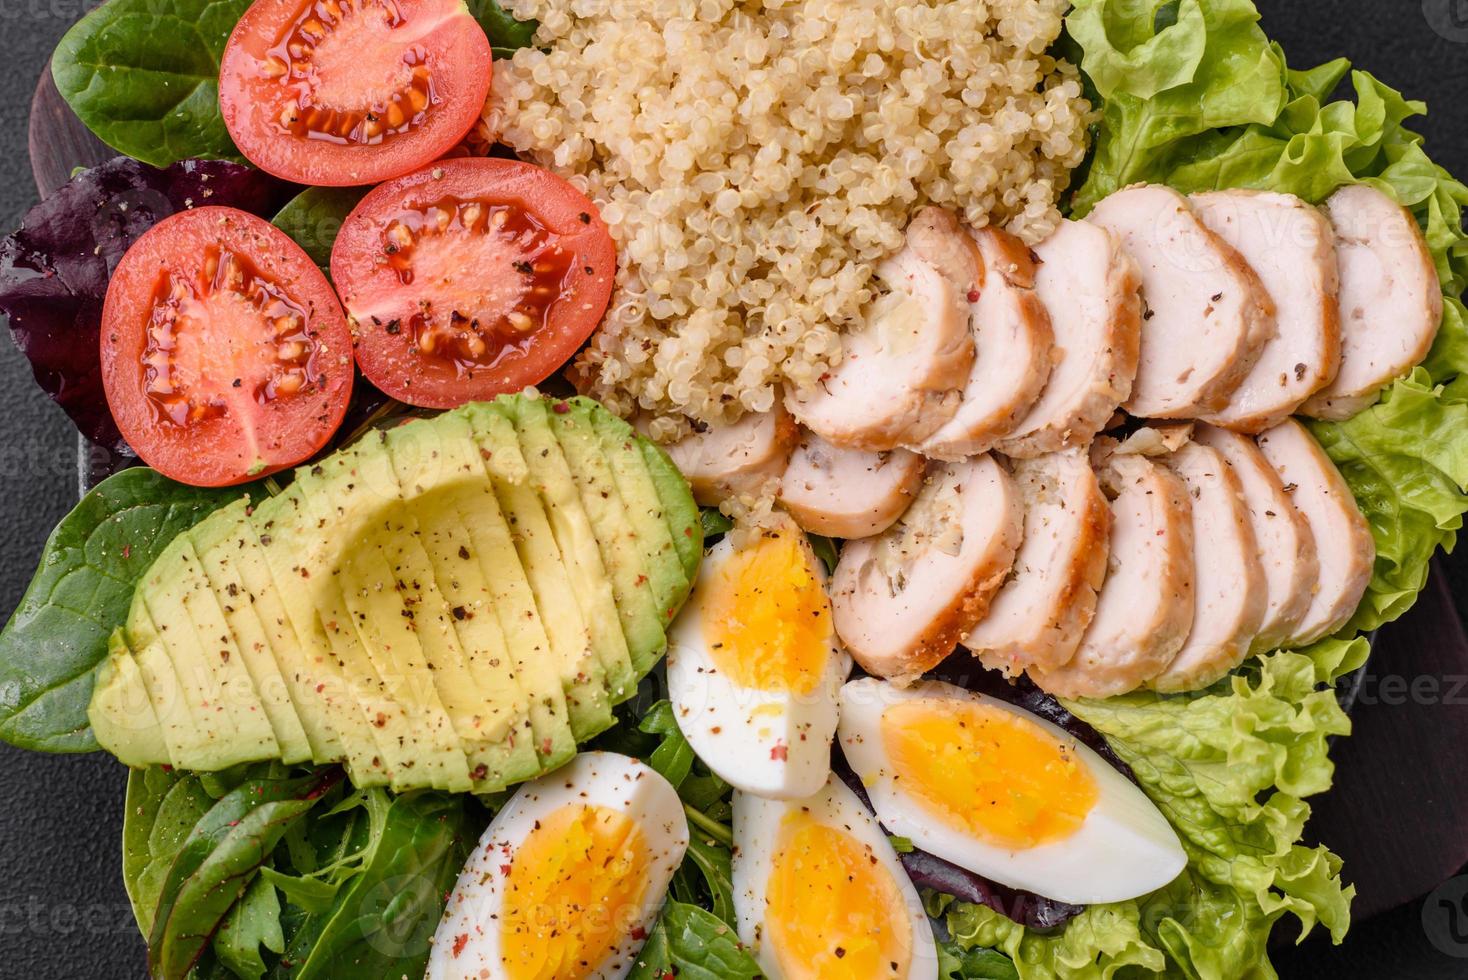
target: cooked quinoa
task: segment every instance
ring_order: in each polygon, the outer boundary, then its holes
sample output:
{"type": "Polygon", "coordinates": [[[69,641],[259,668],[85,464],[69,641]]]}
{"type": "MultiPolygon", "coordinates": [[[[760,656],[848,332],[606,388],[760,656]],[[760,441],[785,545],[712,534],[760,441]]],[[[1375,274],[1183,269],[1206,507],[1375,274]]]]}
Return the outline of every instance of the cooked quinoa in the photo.
{"type": "Polygon", "coordinates": [[[1058,223],[1057,200],[1083,156],[1090,112],[1074,67],[1046,53],[1060,32],[1068,0],[510,0],[515,16],[540,20],[535,46],[497,63],[486,133],[569,178],[596,200],[617,241],[621,258],[617,289],[606,322],[577,365],[596,396],[624,415],[647,413],[659,438],[678,436],[688,418],[711,423],[771,408],[781,385],[810,386],[840,357],[842,331],[874,296],[873,265],[899,247],[910,213],[927,202],[951,207],[977,228],[995,220],[1034,243],[1058,223]]]}

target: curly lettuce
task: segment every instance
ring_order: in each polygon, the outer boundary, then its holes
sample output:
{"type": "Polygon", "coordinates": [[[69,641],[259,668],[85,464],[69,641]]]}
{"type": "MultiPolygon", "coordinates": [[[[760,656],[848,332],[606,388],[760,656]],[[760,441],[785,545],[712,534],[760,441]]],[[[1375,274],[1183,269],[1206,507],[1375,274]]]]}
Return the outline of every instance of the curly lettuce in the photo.
{"type": "Polygon", "coordinates": [[[1092,907],[1061,931],[1042,935],[980,907],[930,895],[930,911],[943,916],[958,950],[997,950],[1011,959],[1020,980],[1086,980],[1155,975],[1218,980],[1276,977],[1266,951],[1271,929],[1284,915],[1298,918],[1302,936],[1320,925],[1339,943],[1349,927],[1352,890],[1340,880],[1340,860],[1325,847],[1300,844],[1311,798],[1331,785],[1330,740],[1351,731],[1331,684],[1364,663],[1370,647],[1360,635],[1405,614],[1425,584],[1432,555],[1453,548],[1468,502],[1468,312],[1459,300],[1468,281],[1468,239],[1460,226],[1468,188],[1430,160],[1407,122],[1427,109],[1342,59],[1305,71],[1294,70],[1262,30],[1251,0],[1077,0],[1066,25],[1102,111],[1092,158],[1070,207],[1079,216],[1115,190],[1141,181],[1165,183],[1183,192],[1240,187],[1281,191],[1318,203],[1344,183],[1368,182],[1410,209],[1424,230],[1445,295],[1445,321],[1425,363],[1386,389],[1379,403],[1344,423],[1311,422],[1312,432],[1340,468],[1371,526],[1378,556],[1366,597],[1345,630],[1306,649],[1271,653],[1204,692],[1164,697],[1146,691],[1103,701],[1066,702],[1066,707],[1103,734],[1174,826],[1190,858],[1187,870],[1168,887],[1135,901],[1092,907]],[[1352,98],[1330,100],[1348,77],[1352,98]]]}

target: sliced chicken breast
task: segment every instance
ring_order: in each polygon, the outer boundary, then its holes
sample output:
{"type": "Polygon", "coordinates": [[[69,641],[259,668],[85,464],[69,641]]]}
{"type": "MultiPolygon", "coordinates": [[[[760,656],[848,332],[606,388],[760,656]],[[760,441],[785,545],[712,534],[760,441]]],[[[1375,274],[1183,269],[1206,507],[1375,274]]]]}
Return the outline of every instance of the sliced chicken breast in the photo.
{"type": "Polygon", "coordinates": [[[846,543],[832,579],[833,615],[838,635],[857,661],[871,674],[905,683],[944,660],[984,615],[992,597],[1010,572],[1023,530],[1023,505],[1015,482],[993,457],[984,455],[965,461],[940,465],[928,474],[915,502],[899,520],[883,534],[846,543]]]}
{"type": "Polygon", "coordinates": [[[799,428],[784,407],[777,402],[771,412],[748,413],[734,424],[693,433],[666,448],[674,463],[688,480],[698,502],[706,506],[716,506],[725,499],[742,495],[759,496],[768,486],[779,481],[799,435],[799,428]]]}
{"type": "Polygon", "coordinates": [[[1256,362],[1265,343],[1275,335],[1274,310],[1264,287],[1238,253],[1201,222],[1185,198],[1163,185],[1137,185],[1112,194],[1097,205],[1086,220],[1115,232],[1141,272],[1143,308],[1138,371],[1126,409],[1135,416],[1154,418],[1194,418],[1220,411],[1256,362]]]}
{"type": "Polygon", "coordinates": [[[1180,478],[1163,464],[1139,455],[1111,456],[1100,475],[1111,502],[1111,531],[1107,573],[1097,599],[1096,612],[1073,657],[1063,666],[1051,670],[1029,669],[1029,676],[1044,690],[1059,697],[1108,697],[1136,690],[1165,669],[1185,642],[1192,625],[1194,606],[1194,543],[1189,495],[1180,478]]]}
{"type": "Polygon", "coordinates": [[[1102,431],[1118,406],[1130,396],[1137,368],[1141,318],[1140,273],[1114,233],[1086,222],[1064,220],[1052,235],[1036,247],[1035,292],[1048,313],[1052,331],[1052,368],[1040,397],[995,448],[1014,458],[1028,458],[1069,447],[1087,446],[1098,432],[1102,431]]]}
{"type": "Polygon", "coordinates": [[[1202,689],[1219,680],[1247,657],[1266,610],[1267,592],[1264,573],[1240,481],[1219,451],[1190,442],[1171,455],[1166,462],[1183,481],[1190,496],[1191,518],[1195,545],[1193,570],[1194,600],[1192,623],[1187,639],[1165,670],[1149,681],[1150,686],[1164,693],[1202,689]]]}
{"type": "Polygon", "coordinates": [[[968,322],[966,296],[980,276],[977,247],[952,214],[932,207],[921,210],[909,226],[905,247],[878,267],[878,277],[889,291],[873,303],[861,328],[846,336],[843,361],[809,390],[787,392],[786,404],[799,421],[835,445],[872,451],[884,451],[920,443],[955,416],[974,361],[974,345],[968,322]]]}
{"type": "Polygon", "coordinates": [[[1254,534],[1265,582],[1266,608],[1251,649],[1257,653],[1275,649],[1287,641],[1310,606],[1319,570],[1314,537],[1305,519],[1294,506],[1279,477],[1251,437],[1209,425],[1199,425],[1193,434],[1196,441],[1220,453],[1238,478],[1254,534]]]}
{"type": "Polygon", "coordinates": [[[1299,422],[1288,420],[1258,436],[1258,446],[1279,476],[1290,499],[1311,530],[1318,555],[1318,571],[1309,607],[1284,645],[1302,646],[1340,630],[1354,613],[1371,578],[1376,552],[1370,529],[1344,479],[1318,443],[1299,422]]]}
{"type": "Polygon", "coordinates": [[[885,531],[903,514],[914,499],[922,482],[927,461],[915,453],[902,449],[879,453],[837,447],[805,429],[782,477],[779,500],[801,528],[809,532],[844,539],[858,539],[885,531]]]}
{"type": "Polygon", "coordinates": [[[1206,226],[1234,248],[1255,271],[1276,309],[1277,335],[1265,344],[1253,368],[1231,395],[1227,405],[1208,419],[1216,424],[1245,432],[1259,432],[1290,416],[1308,397],[1333,381],[1340,363],[1340,332],[1337,296],[1339,282],[1333,230],[1322,213],[1293,195],[1245,190],[1230,190],[1191,195],[1191,203],[1206,226]]]}
{"type": "Polygon", "coordinates": [[[997,440],[1010,433],[1038,397],[1052,370],[1052,335],[1049,317],[1035,290],[1036,262],[1029,249],[1015,237],[993,227],[972,233],[980,255],[980,278],[966,296],[976,355],[956,414],[917,448],[923,455],[940,459],[960,459],[989,450],[997,440]]]}
{"type": "Polygon", "coordinates": [[[1024,535],[1009,579],[994,598],[984,619],[961,642],[988,667],[1014,676],[1031,667],[1052,671],[1070,661],[1096,609],[1096,596],[1106,575],[1110,518],[1109,505],[1085,450],[1074,449],[1015,462],[1011,471],[1024,503],[1024,535]]]}
{"type": "Polygon", "coordinates": [[[1443,298],[1435,267],[1419,225],[1411,214],[1382,192],[1365,185],[1349,185],[1335,192],[1324,204],[1335,233],[1340,277],[1341,363],[1334,380],[1305,403],[1304,414],[1326,419],[1346,419],[1374,403],[1381,389],[1406,373],[1426,356],[1436,336],[1443,316],[1443,298]]]}

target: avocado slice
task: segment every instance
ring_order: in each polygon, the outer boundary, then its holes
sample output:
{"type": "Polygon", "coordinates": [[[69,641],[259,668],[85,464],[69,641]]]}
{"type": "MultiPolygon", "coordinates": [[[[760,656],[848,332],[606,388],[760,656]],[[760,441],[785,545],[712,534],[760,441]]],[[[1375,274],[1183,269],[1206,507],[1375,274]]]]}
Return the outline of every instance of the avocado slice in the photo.
{"type": "Polygon", "coordinates": [[[250,676],[281,750],[282,762],[291,765],[313,759],[312,748],[274,654],[271,643],[249,591],[236,568],[240,561],[259,558],[252,531],[247,527],[244,512],[248,502],[243,498],[223,513],[214,514],[187,532],[209,586],[208,597],[200,595],[200,605],[212,599],[250,676]],[[250,542],[249,548],[234,545],[247,537],[250,542]]]}
{"type": "Polygon", "coordinates": [[[333,644],[342,645],[339,630],[330,638],[317,606],[315,593],[330,591],[310,582],[312,571],[322,571],[320,553],[338,538],[322,534],[319,520],[305,496],[299,474],[296,483],[255,509],[249,520],[273,583],[270,591],[279,598],[301,645],[280,662],[282,673],[298,677],[302,688],[315,698],[312,708],[302,714],[329,717],[354,784],[359,787],[388,786],[393,776],[386,747],[368,720],[370,692],[379,691],[380,679],[363,675],[355,658],[349,662],[333,644]]]}
{"type": "Polygon", "coordinates": [[[604,668],[609,696],[615,705],[634,695],[639,678],[634,671],[612,584],[597,537],[560,443],[550,425],[550,401],[540,397],[519,397],[500,401],[503,412],[513,421],[530,472],[531,484],[540,498],[575,597],[590,635],[592,648],[604,668]]]}
{"type": "MultiPolygon", "coordinates": [[[[156,638],[134,650],[129,647],[125,627],[114,632],[110,641],[129,649],[139,669],[171,763],[182,769],[184,761],[190,761],[206,750],[208,745],[199,740],[199,730],[171,662],[161,643],[156,638]]],[[[101,742],[111,752],[114,746],[101,742]]]]}
{"type": "Polygon", "coordinates": [[[472,403],[465,410],[476,437],[502,513],[506,515],[510,535],[533,594],[535,606],[550,642],[552,658],[558,669],[566,699],[571,730],[576,742],[585,741],[614,724],[605,679],[605,669],[592,648],[590,636],[541,502],[532,485],[529,467],[521,450],[511,418],[505,414],[502,403],[472,403]]]}
{"type": "Polygon", "coordinates": [[[547,418],[561,447],[600,548],[604,565],[611,576],[616,606],[636,677],[640,679],[652,669],[666,648],[667,639],[653,583],[658,571],[649,567],[649,561],[661,560],[681,577],[681,565],[670,548],[662,557],[648,551],[640,540],[596,432],[592,403],[579,398],[552,404],[547,418]]]}
{"type": "MultiPolygon", "coordinates": [[[[537,751],[536,715],[499,621],[496,604],[461,505],[490,493],[470,424],[458,415],[445,415],[431,425],[405,425],[386,432],[381,438],[399,479],[399,498],[405,504],[396,515],[386,545],[390,565],[416,569],[412,577],[399,574],[398,585],[414,610],[418,632],[436,665],[440,691],[466,749],[476,792],[492,792],[540,774],[543,765],[557,765],[574,752],[558,677],[545,669],[524,676],[537,701],[549,697],[558,710],[541,719],[552,750],[543,755],[537,751]]],[[[506,531],[503,538],[509,555],[498,562],[497,575],[507,574],[506,564],[519,562],[506,531]]],[[[503,526],[496,504],[492,519],[503,526]]],[[[475,522],[491,519],[476,512],[475,522]]]]}
{"type": "MultiPolygon", "coordinates": [[[[212,514],[189,533],[212,582],[227,571],[253,608],[309,746],[311,759],[320,764],[346,759],[346,753],[325,706],[324,692],[316,691],[315,670],[306,668],[307,643],[297,634],[273,579],[251,521],[252,506],[243,498],[212,514]]],[[[223,579],[223,593],[216,584],[216,593],[231,599],[230,582],[223,579]]]]}
{"type": "Polygon", "coordinates": [[[119,632],[114,632],[110,638],[108,655],[98,668],[87,715],[97,741],[130,768],[142,768],[159,764],[171,764],[172,759],[164,739],[162,729],[141,671],[119,632]]]}
{"type": "Polygon", "coordinates": [[[646,439],[639,439],[638,443],[644,462],[663,505],[663,514],[684,570],[688,586],[677,598],[677,607],[681,607],[697,577],[703,554],[703,538],[701,516],[688,484],[666,452],[660,447],[646,439]]]}
{"type": "Polygon", "coordinates": [[[353,674],[377,686],[356,690],[358,704],[366,710],[389,772],[391,788],[398,791],[426,786],[451,792],[467,792],[471,787],[467,760],[440,697],[389,568],[382,559],[377,536],[388,513],[396,506],[396,483],[391,464],[375,438],[339,452],[297,475],[295,484],[316,513],[319,528],[337,528],[336,546],[316,548],[316,560],[310,563],[317,604],[330,641],[350,679],[353,674]]]}
{"type": "Polygon", "coordinates": [[[158,639],[169,657],[202,737],[210,747],[204,756],[196,758],[191,768],[212,772],[243,762],[279,757],[279,747],[259,699],[225,625],[217,617],[217,608],[188,535],[180,535],[166,548],[144,578],[145,587],[137,590],[127,624],[130,637],[140,646],[158,639]],[[147,610],[146,618],[140,614],[139,606],[147,610]]]}
{"type": "Polygon", "coordinates": [[[642,440],[628,424],[594,402],[586,400],[588,411],[617,486],[644,552],[654,595],[664,623],[670,622],[691,590],[691,583],[680,552],[675,546],[671,525],[665,516],[665,504],[642,453],[642,440]]]}
{"type": "MultiPolygon", "coordinates": [[[[444,439],[439,449],[446,469],[478,470],[481,479],[455,481],[442,510],[429,509],[432,521],[425,529],[431,543],[436,537],[448,542],[466,533],[469,541],[448,546],[452,556],[475,567],[463,569],[463,584],[481,581],[489,596],[492,617],[467,619],[458,623],[467,648],[494,651],[494,625],[498,625],[516,680],[527,697],[535,749],[542,770],[549,771],[574,756],[576,743],[570,728],[569,711],[559,669],[529,581],[519,557],[507,521],[486,470],[480,447],[465,412],[457,412],[440,416],[432,422],[444,439]],[[467,634],[482,627],[485,632],[481,641],[469,642],[467,634]]],[[[509,476],[525,480],[527,472],[508,467],[509,476]]]]}

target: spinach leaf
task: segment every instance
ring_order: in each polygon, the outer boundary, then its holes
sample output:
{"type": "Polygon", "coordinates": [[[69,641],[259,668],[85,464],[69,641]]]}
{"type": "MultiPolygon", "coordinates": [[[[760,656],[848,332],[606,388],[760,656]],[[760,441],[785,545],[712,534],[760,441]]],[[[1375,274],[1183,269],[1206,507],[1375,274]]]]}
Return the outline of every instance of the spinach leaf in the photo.
{"type": "Polygon", "coordinates": [[[158,767],[130,771],[127,788],[123,832],[123,863],[124,883],[140,930],[145,937],[151,933],[154,912],[158,905],[164,880],[178,852],[198,822],[215,802],[192,775],[158,767]]]}
{"type": "Polygon", "coordinates": [[[212,949],[219,963],[244,980],[260,980],[268,969],[261,955],[261,947],[278,954],[284,951],[284,938],[280,920],[281,906],[275,887],[262,877],[255,877],[242,899],[231,909],[213,940],[212,949]]]}
{"type": "Polygon", "coordinates": [[[463,798],[429,793],[392,798],[379,789],[367,793],[380,816],[374,819],[359,868],[328,911],[293,918],[286,951],[270,975],[278,980],[333,980],[340,977],[382,977],[421,976],[425,968],[433,934],[442,915],[445,900],[471,850],[479,829],[470,819],[463,798]]]}
{"type": "Polygon", "coordinates": [[[292,238],[328,275],[332,249],[343,222],[367,193],[368,188],[308,188],[289,203],[273,218],[273,223],[292,238]]]}
{"type": "Polygon", "coordinates": [[[659,980],[674,973],[681,980],[751,980],[762,975],[760,968],[748,951],[740,944],[733,928],[706,910],[690,904],[669,900],[627,980],[659,980]]]}
{"type": "Polygon", "coordinates": [[[87,720],[95,667],[106,658],[109,634],[124,622],[136,583],[174,537],[245,491],[238,489],[202,489],[180,485],[146,468],[135,468],[109,478],[93,490],[57,527],[46,544],[39,570],[0,637],[0,738],[24,749],[52,752],[86,752],[98,749],[87,720]]]}
{"type": "Polygon", "coordinates": [[[250,4],[250,0],[110,0],[87,15],[64,36],[53,57],[53,74],[59,91],[88,128],[111,147],[144,162],[161,167],[189,158],[241,159],[224,124],[219,105],[219,61],[233,28],[250,4]]]}
{"type": "Polygon", "coordinates": [[[291,778],[271,776],[247,780],[215,803],[193,827],[164,879],[149,938],[149,962],[151,974],[159,980],[184,980],[208,947],[216,931],[291,824],[302,819],[342,777],[341,769],[332,768],[291,778]]]}
{"type": "Polygon", "coordinates": [[[731,530],[733,526],[732,520],[716,508],[706,507],[700,509],[700,517],[706,545],[710,543],[710,539],[715,539],[731,530]]]}
{"type": "Polygon", "coordinates": [[[839,560],[840,549],[836,540],[825,536],[810,534],[808,538],[813,551],[826,568],[828,574],[834,573],[835,568],[839,560]]]}
{"type": "Polygon", "coordinates": [[[517,49],[530,46],[538,25],[536,21],[519,21],[504,9],[497,0],[468,0],[469,9],[481,25],[490,41],[495,58],[508,58],[517,49]]]}

